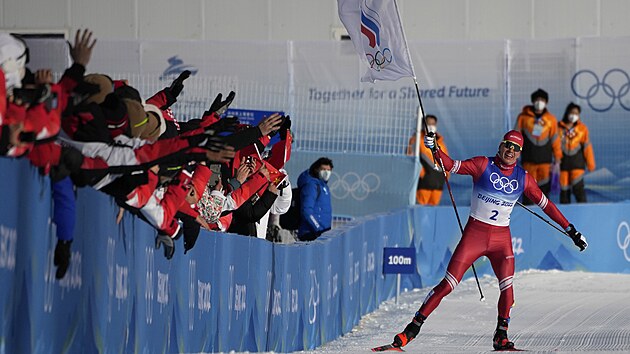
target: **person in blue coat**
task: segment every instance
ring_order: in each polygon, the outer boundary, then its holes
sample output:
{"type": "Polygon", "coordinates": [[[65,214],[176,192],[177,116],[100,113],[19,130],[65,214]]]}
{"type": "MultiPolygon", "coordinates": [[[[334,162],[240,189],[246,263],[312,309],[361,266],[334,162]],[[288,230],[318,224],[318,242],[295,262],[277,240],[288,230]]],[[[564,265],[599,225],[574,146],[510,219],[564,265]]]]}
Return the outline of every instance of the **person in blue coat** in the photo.
{"type": "Polygon", "coordinates": [[[321,157],[312,164],[309,169],[300,174],[298,181],[298,186],[300,193],[300,224],[298,230],[298,238],[303,241],[310,241],[314,240],[324,232],[330,230],[332,222],[332,210],[330,192],[327,183],[331,175],[333,167],[332,159],[321,157]]]}

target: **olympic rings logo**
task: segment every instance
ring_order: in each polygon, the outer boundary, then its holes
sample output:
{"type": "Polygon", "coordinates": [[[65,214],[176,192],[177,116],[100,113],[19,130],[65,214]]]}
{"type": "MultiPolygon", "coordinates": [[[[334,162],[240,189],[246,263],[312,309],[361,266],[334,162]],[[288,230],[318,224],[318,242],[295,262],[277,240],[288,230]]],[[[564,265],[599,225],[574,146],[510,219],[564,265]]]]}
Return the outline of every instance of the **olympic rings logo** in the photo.
{"type": "Polygon", "coordinates": [[[623,252],[626,260],[630,263],[630,254],[628,254],[628,249],[630,246],[630,225],[624,221],[619,224],[617,231],[617,241],[618,245],[623,252]],[[625,236],[622,232],[622,228],[625,228],[625,236]],[[623,242],[621,241],[623,237],[623,242]]]}
{"type": "Polygon", "coordinates": [[[504,176],[499,176],[499,173],[494,172],[490,175],[489,179],[495,189],[499,191],[503,190],[506,193],[511,194],[517,189],[519,185],[516,179],[511,180],[504,176]]]}
{"type": "Polygon", "coordinates": [[[370,193],[375,192],[380,187],[381,181],[379,176],[374,173],[369,173],[361,177],[356,172],[350,172],[346,173],[341,177],[336,172],[332,172],[328,185],[332,195],[337,199],[344,199],[349,196],[358,201],[366,200],[370,193]]]}
{"type": "Polygon", "coordinates": [[[626,97],[630,91],[630,75],[623,70],[618,68],[614,68],[605,73],[601,80],[592,70],[579,70],[573,77],[571,81],[571,89],[576,96],[587,101],[590,108],[597,112],[605,112],[611,109],[617,101],[624,110],[630,111],[630,100],[623,101],[622,98],[626,97]]]}
{"type": "Polygon", "coordinates": [[[384,68],[391,63],[393,58],[391,52],[389,48],[384,48],[382,52],[379,50],[373,55],[368,53],[366,55],[370,68],[374,69],[378,71],[384,68]]]}

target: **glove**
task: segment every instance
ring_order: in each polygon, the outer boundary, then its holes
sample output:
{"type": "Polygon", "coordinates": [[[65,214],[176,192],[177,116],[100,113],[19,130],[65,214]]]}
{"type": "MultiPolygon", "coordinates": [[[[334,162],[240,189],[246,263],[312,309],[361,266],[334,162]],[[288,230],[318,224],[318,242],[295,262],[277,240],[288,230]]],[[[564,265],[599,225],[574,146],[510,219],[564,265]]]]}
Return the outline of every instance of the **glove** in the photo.
{"type": "Polygon", "coordinates": [[[66,241],[62,240],[58,240],[55,248],[54,257],[54,264],[57,268],[55,275],[56,279],[62,279],[65,275],[69,267],[71,258],[71,246],[72,240],[68,240],[66,241]]]}
{"type": "Polygon", "coordinates": [[[578,231],[575,228],[572,224],[569,224],[569,225],[565,230],[578,248],[580,248],[580,251],[584,251],[588,246],[588,244],[585,237],[578,231]]]}
{"type": "Polygon", "coordinates": [[[220,116],[221,115],[225,112],[234,99],[235,97],[235,92],[231,91],[228,95],[226,99],[223,101],[221,101],[222,97],[222,94],[220,93],[217,95],[210,108],[206,113],[206,114],[213,113],[213,112],[220,116]]]}
{"type": "Polygon", "coordinates": [[[286,140],[287,136],[287,132],[290,128],[291,126],[291,122],[290,117],[288,114],[284,119],[283,123],[281,126],[279,131],[281,140],[286,140]]]}
{"type": "Polygon", "coordinates": [[[238,118],[239,117],[231,116],[229,117],[225,117],[210,125],[208,128],[211,129],[215,130],[217,132],[234,132],[239,123],[238,118]]]}
{"type": "Polygon", "coordinates": [[[183,82],[191,75],[191,71],[187,70],[185,70],[178,76],[166,90],[168,91],[173,99],[176,99],[182,91],[184,87],[183,82]]]}
{"type": "Polygon", "coordinates": [[[155,249],[159,249],[161,245],[164,245],[164,255],[166,259],[170,260],[173,256],[175,252],[175,247],[173,238],[172,238],[168,235],[163,234],[159,234],[156,236],[155,243],[155,249]]]}
{"type": "Polygon", "coordinates": [[[431,133],[424,135],[424,146],[432,150],[435,148],[435,136],[431,133]]]}

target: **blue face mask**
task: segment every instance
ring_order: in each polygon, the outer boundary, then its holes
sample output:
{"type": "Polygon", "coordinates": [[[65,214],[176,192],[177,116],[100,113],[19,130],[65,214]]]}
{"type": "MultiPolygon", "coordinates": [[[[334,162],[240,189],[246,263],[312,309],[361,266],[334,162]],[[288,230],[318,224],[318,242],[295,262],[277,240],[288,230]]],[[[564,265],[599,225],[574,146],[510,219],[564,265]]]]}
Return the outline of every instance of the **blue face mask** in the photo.
{"type": "Polygon", "coordinates": [[[319,178],[326,182],[328,181],[331,175],[332,171],[330,170],[320,170],[319,173],[319,178]]]}

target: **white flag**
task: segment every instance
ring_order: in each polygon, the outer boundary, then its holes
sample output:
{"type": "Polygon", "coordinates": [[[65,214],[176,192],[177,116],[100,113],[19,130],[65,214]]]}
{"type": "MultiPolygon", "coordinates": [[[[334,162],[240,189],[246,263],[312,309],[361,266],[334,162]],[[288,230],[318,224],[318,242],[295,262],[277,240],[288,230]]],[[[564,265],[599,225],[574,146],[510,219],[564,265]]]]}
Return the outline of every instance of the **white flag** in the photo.
{"type": "Polygon", "coordinates": [[[402,77],[415,77],[407,45],[395,0],[338,0],[338,9],[340,18],[349,34],[357,52],[369,68],[360,81],[367,82],[373,82],[377,80],[384,80],[395,81],[402,77]]]}

